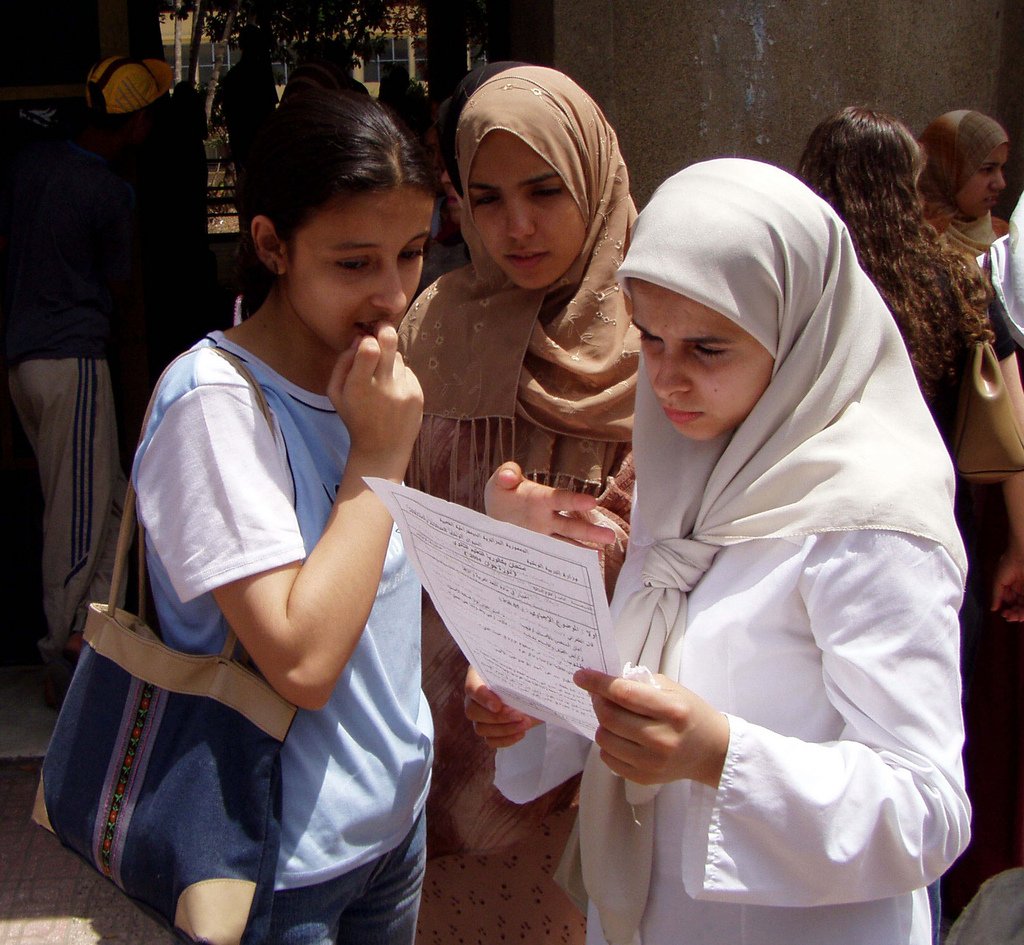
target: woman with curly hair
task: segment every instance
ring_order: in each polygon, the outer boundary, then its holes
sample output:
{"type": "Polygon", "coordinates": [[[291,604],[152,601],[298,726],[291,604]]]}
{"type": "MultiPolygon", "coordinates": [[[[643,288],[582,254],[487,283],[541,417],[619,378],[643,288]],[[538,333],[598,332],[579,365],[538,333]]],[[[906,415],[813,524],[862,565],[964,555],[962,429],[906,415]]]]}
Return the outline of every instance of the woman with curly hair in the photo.
{"type": "MultiPolygon", "coordinates": [[[[1005,382],[1019,418],[1024,415],[1024,400],[1013,342],[1002,318],[988,315],[989,291],[969,256],[947,239],[940,239],[927,221],[918,186],[926,158],[908,128],[892,115],[864,107],[846,107],[822,121],[811,134],[799,163],[798,175],[836,210],[849,229],[861,264],[888,305],[902,333],[922,391],[947,445],[954,421],[960,380],[969,349],[978,341],[993,340],[1005,382]]],[[[974,493],[958,479],[955,511],[971,564],[961,616],[961,671],[965,687],[972,675],[984,618],[985,598],[979,559],[988,557],[984,545],[990,541],[989,528],[975,528],[974,493]]],[[[1024,581],[1024,476],[1024,472],[1008,479],[1002,486],[1009,537],[993,575],[990,607],[1008,620],[1021,621],[1021,588],[1024,581]]],[[[969,779],[975,788],[984,777],[969,779]]]]}
{"type": "MultiPolygon", "coordinates": [[[[985,288],[960,255],[936,239],[934,230],[925,222],[917,185],[925,160],[909,129],[894,117],[872,109],[850,106],[825,119],[812,132],[799,163],[798,175],[836,210],[851,232],[860,261],[886,302],[902,331],[923,393],[944,433],[950,432],[964,357],[972,344],[992,338],[985,288]]],[[[1013,352],[1000,344],[1001,357],[1013,352]]]]}

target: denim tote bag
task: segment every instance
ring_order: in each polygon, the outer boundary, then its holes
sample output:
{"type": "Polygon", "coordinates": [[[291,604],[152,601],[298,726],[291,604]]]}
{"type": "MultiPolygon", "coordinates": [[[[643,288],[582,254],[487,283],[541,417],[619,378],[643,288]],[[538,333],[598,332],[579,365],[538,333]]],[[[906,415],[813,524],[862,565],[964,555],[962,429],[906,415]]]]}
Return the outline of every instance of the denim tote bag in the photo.
{"type": "MultiPolygon", "coordinates": [[[[135,524],[135,488],[128,486],[109,603],[91,603],[84,633],[85,643],[44,760],[33,818],[143,908],[185,940],[222,945],[254,945],[265,942],[269,924],[280,835],[281,807],[280,749],[296,710],[252,669],[231,632],[221,654],[192,656],[165,646],[143,617],[118,608],[135,524]]],[[[263,410],[269,411],[258,387],[241,364],[229,358],[256,390],[263,410]]],[[[140,565],[140,602],[144,602],[144,567],[140,565]]]]}

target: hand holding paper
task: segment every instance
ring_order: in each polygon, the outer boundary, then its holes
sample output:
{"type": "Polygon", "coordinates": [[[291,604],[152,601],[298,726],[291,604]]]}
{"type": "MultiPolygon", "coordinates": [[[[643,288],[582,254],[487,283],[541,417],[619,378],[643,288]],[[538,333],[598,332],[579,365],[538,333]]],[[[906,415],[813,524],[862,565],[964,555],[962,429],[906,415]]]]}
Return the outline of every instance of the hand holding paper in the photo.
{"type": "Polygon", "coordinates": [[[473,723],[475,733],[493,749],[506,748],[519,742],[530,728],[540,724],[538,720],[522,713],[505,704],[488,686],[476,670],[470,665],[466,675],[464,705],[467,718],[473,723]]]}
{"type": "Polygon", "coordinates": [[[594,524],[585,515],[597,506],[597,499],[592,495],[548,487],[527,479],[516,462],[506,462],[493,473],[485,487],[485,502],[488,514],[499,520],[516,524],[535,532],[572,541],[601,545],[615,542],[617,536],[612,529],[594,524]]]}
{"type": "Polygon", "coordinates": [[[589,695],[572,682],[573,673],[582,666],[618,675],[620,668],[597,553],[490,517],[383,479],[366,479],[389,508],[401,533],[406,552],[450,633],[490,688],[509,705],[527,715],[570,728],[593,739],[597,723],[589,695]]]}

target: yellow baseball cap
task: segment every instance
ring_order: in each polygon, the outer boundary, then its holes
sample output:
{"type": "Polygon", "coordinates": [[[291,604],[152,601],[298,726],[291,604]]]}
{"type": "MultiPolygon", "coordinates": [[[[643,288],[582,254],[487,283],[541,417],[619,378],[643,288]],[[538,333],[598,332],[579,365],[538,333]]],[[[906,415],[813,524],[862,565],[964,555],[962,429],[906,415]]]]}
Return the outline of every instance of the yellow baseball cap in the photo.
{"type": "Polygon", "coordinates": [[[173,71],[164,61],[155,59],[135,59],[124,57],[109,57],[97,63],[90,71],[86,83],[86,100],[89,108],[105,114],[128,114],[143,109],[168,92],[173,82],[173,71]]]}

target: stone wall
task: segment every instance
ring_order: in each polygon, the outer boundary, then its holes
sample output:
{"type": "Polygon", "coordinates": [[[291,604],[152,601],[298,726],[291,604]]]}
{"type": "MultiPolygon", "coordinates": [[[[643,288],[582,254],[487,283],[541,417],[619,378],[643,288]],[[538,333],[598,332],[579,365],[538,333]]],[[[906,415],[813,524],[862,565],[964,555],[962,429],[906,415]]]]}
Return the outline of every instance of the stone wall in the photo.
{"type": "Polygon", "coordinates": [[[660,180],[688,163],[723,155],[750,156],[792,169],[814,124],[832,111],[847,104],[869,104],[895,113],[917,133],[937,115],[955,108],[973,108],[999,119],[1011,134],[1009,186],[997,213],[1009,215],[1024,184],[1024,4],[1017,0],[948,0],[942,3],[901,0],[719,0],[710,4],[688,0],[518,0],[510,5],[512,57],[555,65],[578,80],[602,105],[617,130],[629,166],[637,204],[642,206],[660,180]],[[551,32],[537,29],[537,23],[550,24],[551,32]]]}

